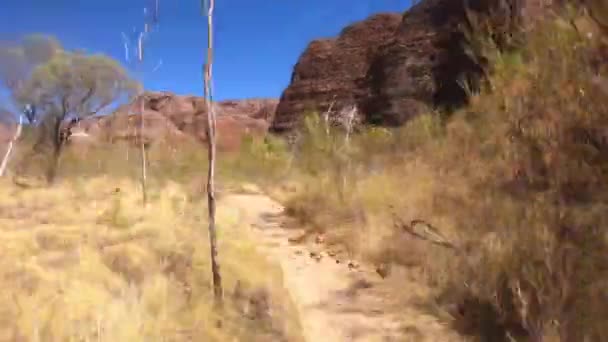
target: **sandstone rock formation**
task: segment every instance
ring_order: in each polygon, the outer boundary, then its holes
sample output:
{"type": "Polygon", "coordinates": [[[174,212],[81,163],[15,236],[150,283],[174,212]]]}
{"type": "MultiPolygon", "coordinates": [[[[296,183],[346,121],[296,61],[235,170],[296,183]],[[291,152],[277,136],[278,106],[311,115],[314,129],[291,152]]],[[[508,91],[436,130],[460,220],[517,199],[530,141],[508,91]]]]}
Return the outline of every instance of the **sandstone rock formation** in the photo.
{"type": "Polygon", "coordinates": [[[393,36],[401,20],[401,15],[393,13],[375,15],[362,22],[356,23],[344,29],[337,39],[316,40],[310,43],[294,67],[289,87],[284,91],[280,100],[271,129],[276,132],[282,132],[293,128],[299,116],[308,110],[326,111],[334,101],[333,109],[362,103],[368,100],[370,94],[368,85],[367,74],[370,65],[381,45],[393,36]]]}
{"type": "MultiPolygon", "coordinates": [[[[465,12],[465,0],[423,0],[403,14],[377,14],[344,29],[337,38],[317,40],[310,43],[295,65],[290,84],[283,92],[270,130],[279,133],[293,129],[306,110],[326,111],[330,106],[338,112],[341,107],[356,105],[363,120],[372,123],[391,126],[400,125],[419,113],[438,106],[456,106],[466,102],[466,94],[458,83],[461,77],[477,79],[482,71],[479,65],[464,53],[461,44],[464,38],[461,27],[467,23],[465,12]]],[[[484,16],[493,22],[499,29],[508,34],[511,23],[528,24],[545,13],[555,0],[468,0],[469,9],[484,16]]]]}
{"type": "MultiPolygon", "coordinates": [[[[166,92],[149,92],[116,110],[112,115],[84,119],[71,127],[71,142],[129,141],[134,143],[139,141],[142,116],[139,115],[141,98],[144,102],[144,124],[145,128],[143,138],[146,143],[180,143],[186,141],[206,142],[206,126],[207,122],[205,100],[194,96],[180,96],[166,92]]],[[[233,149],[239,146],[241,140],[246,134],[257,135],[262,135],[266,133],[276,107],[277,101],[273,99],[223,100],[215,104],[217,119],[218,149],[233,149]]]]}

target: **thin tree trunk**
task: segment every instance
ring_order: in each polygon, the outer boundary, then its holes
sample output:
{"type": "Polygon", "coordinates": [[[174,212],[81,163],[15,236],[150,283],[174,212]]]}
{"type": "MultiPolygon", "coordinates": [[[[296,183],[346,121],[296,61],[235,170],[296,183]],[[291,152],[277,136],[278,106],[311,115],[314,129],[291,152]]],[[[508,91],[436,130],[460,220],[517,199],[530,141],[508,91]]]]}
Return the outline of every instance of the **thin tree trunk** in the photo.
{"type": "Polygon", "coordinates": [[[64,108],[64,113],[61,117],[52,119],[54,120],[52,128],[52,153],[50,163],[47,170],[47,183],[50,185],[54,184],[56,179],[57,173],[59,166],[61,154],[63,152],[63,148],[68,138],[66,134],[69,134],[69,128],[67,133],[62,132],[62,124],[66,116],[66,112],[64,108]]]}
{"type": "Polygon", "coordinates": [[[215,220],[216,212],[215,187],[214,187],[216,152],[216,136],[215,138],[216,122],[215,113],[213,109],[213,100],[211,83],[212,79],[213,36],[213,20],[214,0],[209,0],[207,12],[208,43],[207,50],[207,60],[204,70],[204,92],[207,109],[207,124],[208,158],[209,161],[207,183],[208,213],[209,224],[208,229],[210,244],[210,251],[215,303],[217,307],[221,307],[223,302],[223,294],[222,281],[219,263],[215,220]]]}
{"type": "Polygon", "coordinates": [[[60,145],[55,145],[54,147],[53,145],[53,150],[49,166],[48,165],[47,176],[47,183],[50,185],[54,184],[56,179],[57,173],[59,166],[60,157],[61,153],[62,146],[60,145]]]}
{"type": "Polygon", "coordinates": [[[19,115],[19,123],[18,125],[15,133],[8,145],[6,152],[0,165],[0,177],[4,176],[4,174],[7,168],[8,164],[9,161],[16,142],[19,138],[21,134],[22,128],[23,119],[23,115],[19,115]]]}
{"type": "Polygon", "coordinates": [[[141,175],[142,197],[142,201],[144,208],[147,204],[147,153],[145,145],[144,136],[145,123],[144,112],[144,93],[143,90],[140,96],[139,110],[140,114],[140,138],[141,160],[141,175]]]}

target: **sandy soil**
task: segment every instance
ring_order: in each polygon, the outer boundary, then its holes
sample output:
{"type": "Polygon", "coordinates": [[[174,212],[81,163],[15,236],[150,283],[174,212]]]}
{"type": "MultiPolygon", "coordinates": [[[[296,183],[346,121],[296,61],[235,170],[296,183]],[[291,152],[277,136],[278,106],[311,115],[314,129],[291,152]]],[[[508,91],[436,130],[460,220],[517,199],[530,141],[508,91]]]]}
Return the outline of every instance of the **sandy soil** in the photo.
{"type": "MultiPolygon", "coordinates": [[[[286,219],[281,205],[264,194],[248,191],[244,194],[229,194],[221,200],[221,206],[232,211],[237,211],[243,224],[238,226],[250,226],[253,237],[258,240],[260,249],[281,266],[285,284],[298,311],[305,337],[308,342],[377,341],[455,341],[445,334],[445,327],[439,324],[436,319],[413,309],[403,308],[391,308],[387,306],[386,293],[377,289],[384,287],[382,278],[372,269],[347,259],[340,260],[341,256],[329,255],[323,249],[322,244],[310,243],[292,243],[295,237],[303,233],[297,229],[289,228],[284,224],[286,219]]],[[[407,284],[402,288],[407,292],[407,284]]]]}

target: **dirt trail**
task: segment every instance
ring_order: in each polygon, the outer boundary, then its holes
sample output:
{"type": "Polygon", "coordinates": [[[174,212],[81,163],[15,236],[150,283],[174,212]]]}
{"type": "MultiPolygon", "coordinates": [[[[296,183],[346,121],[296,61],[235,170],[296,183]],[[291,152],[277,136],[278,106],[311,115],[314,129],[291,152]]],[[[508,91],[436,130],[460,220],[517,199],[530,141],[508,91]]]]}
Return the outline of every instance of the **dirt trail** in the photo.
{"type": "MultiPolygon", "coordinates": [[[[326,255],[319,259],[312,257],[319,254],[312,245],[291,244],[289,239],[302,233],[290,228],[284,228],[283,206],[263,194],[229,194],[221,200],[221,206],[239,211],[241,226],[251,226],[254,238],[260,241],[260,249],[282,266],[284,282],[298,311],[307,342],[380,341],[448,341],[434,334],[430,336],[419,331],[415,324],[413,329],[411,324],[404,325],[403,314],[408,315],[407,310],[400,310],[400,317],[385,310],[385,303],[374,288],[383,280],[372,270],[359,266],[355,268],[349,267],[349,260],[338,260],[326,255]]],[[[427,315],[416,321],[430,327],[435,331],[441,327],[427,315]]]]}

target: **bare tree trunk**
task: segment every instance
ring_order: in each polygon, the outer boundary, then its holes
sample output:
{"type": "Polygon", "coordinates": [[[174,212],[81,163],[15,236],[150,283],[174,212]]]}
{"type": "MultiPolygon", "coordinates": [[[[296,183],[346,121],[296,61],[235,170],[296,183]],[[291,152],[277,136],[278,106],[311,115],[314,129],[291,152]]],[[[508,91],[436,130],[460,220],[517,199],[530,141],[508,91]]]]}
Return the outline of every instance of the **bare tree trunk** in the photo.
{"type": "Polygon", "coordinates": [[[66,111],[64,110],[62,115],[58,118],[54,118],[52,124],[51,129],[52,147],[51,158],[50,162],[48,166],[46,177],[47,177],[47,183],[50,185],[54,184],[56,179],[59,167],[61,155],[63,151],[64,146],[68,139],[71,131],[71,127],[68,127],[65,131],[62,125],[66,116],[66,111]]]}
{"type": "Polygon", "coordinates": [[[54,145],[52,153],[50,163],[47,170],[47,183],[50,185],[54,184],[57,177],[57,172],[59,167],[59,163],[62,150],[62,145],[54,145]]]}
{"type": "Polygon", "coordinates": [[[145,123],[144,112],[144,93],[143,90],[140,96],[139,110],[140,114],[140,138],[141,160],[141,175],[142,197],[142,201],[144,208],[147,204],[147,153],[145,145],[144,136],[145,123]]]}
{"type": "Polygon", "coordinates": [[[4,174],[7,168],[11,155],[13,149],[16,142],[19,138],[21,134],[22,128],[23,119],[23,115],[19,115],[19,123],[18,125],[15,133],[8,145],[6,152],[0,165],[0,177],[4,176],[4,174]]]}
{"type": "Polygon", "coordinates": [[[208,43],[207,50],[207,60],[204,70],[204,92],[207,109],[207,126],[208,158],[209,162],[207,184],[208,211],[209,221],[208,230],[210,242],[210,247],[211,263],[215,302],[218,307],[221,307],[223,302],[223,294],[222,281],[219,263],[215,220],[216,212],[216,206],[214,180],[216,153],[216,139],[215,135],[216,125],[216,119],[213,107],[212,84],[211,86],[212,76],[213,38],[213,20],[214,0],[209,0],[207,12],[208,43]]]}

